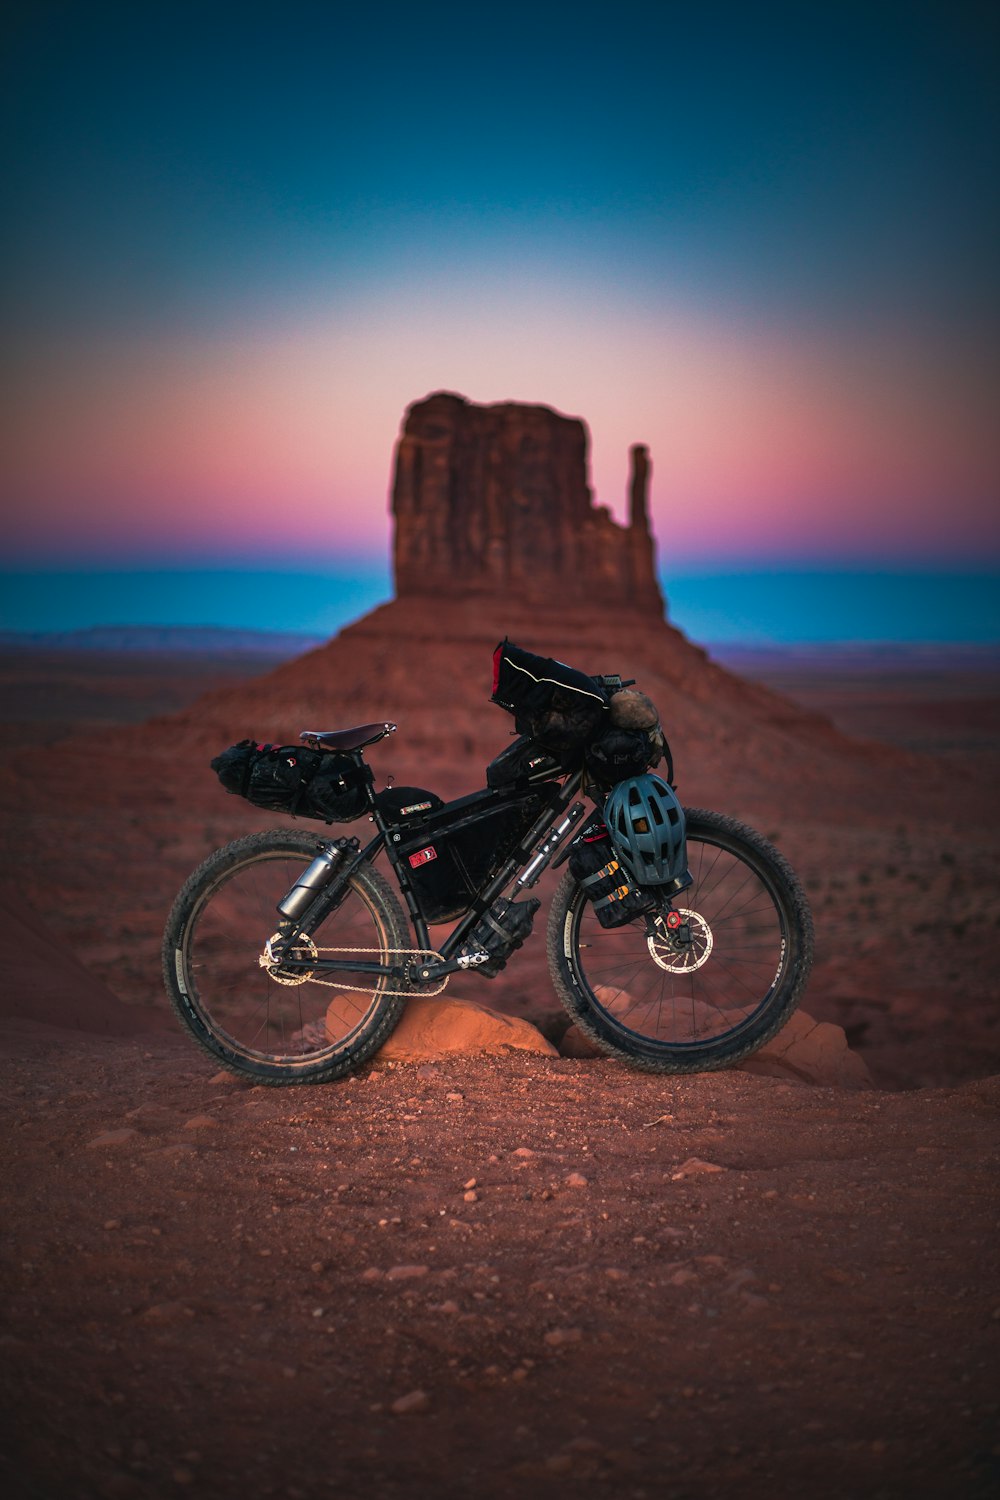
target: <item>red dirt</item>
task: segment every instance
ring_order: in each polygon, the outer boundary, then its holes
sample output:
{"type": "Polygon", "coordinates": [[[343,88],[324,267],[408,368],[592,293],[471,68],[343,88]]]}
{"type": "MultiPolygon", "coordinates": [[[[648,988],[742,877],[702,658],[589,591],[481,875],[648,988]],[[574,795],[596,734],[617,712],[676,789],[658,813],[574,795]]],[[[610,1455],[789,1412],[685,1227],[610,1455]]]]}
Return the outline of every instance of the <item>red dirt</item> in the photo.
{"type": "Polygon", "coordinates": [[[210,1071],[180,1036],[118,1043],[38,1028],[9,1045],[5,1353],[11,1496],[321,1495],[549,1496],[554,1486],[593,1496],[993,1495],[1000,1473],[997,1423],[996,1080],[947,1091],[848,1094],[734,1073],[670,1081],[613,1064],[511,1056],[389,1066],[335,1087],[290,1092],[251,1087],[210,1071]]]}
{"type": "MultiPolygon", "coordinates": [[[[177,1030],[121,1035],[163,1015],[152,955],[168,895],[213,842],[265,821],[208,785],[191,720],[87,737],[29,764],[20,749],[0,764],[9,903],[7,984],[4,1290],[4,1493],[17,1497],[291,1496],[552,1496],[783,1496],[986,1497],[1000,1480],[996,1223],[997,1102],[996,943],[995,746],[962,744],[931,760],[846,748],[827,725],[810,740],[836,794],[855,787],[852,802],[816,800],[824,778],[773,763],[758,781],[733,770],[730,809],[763,824],[803,869],[819,919],[821,958],[804,1008],[852,1028],[881,1091],[840,1091],[738,1072],[676,1080],[634,1073],[616,1063],[511,1054],[375,1066],[353,1081],[316,1090],[266,1090],[221,1075],[177,1030]],[[24,1020],[27,982],[58,1026],[24,1020]],[[921,787],[938,815],[930,838],[921,787]]],[[[503,1003],[522,1014],[552,1005],[530,947],[512,963],[503,1003]]],[[[703,766],[690,777],[708,801],[734,753],[705,731],[703,766]]],[[[746,735],[759,748],[783,744],[777,712],[746,735]]],[[[468,995],[491,1004],[494,986],[468,995]]]]}

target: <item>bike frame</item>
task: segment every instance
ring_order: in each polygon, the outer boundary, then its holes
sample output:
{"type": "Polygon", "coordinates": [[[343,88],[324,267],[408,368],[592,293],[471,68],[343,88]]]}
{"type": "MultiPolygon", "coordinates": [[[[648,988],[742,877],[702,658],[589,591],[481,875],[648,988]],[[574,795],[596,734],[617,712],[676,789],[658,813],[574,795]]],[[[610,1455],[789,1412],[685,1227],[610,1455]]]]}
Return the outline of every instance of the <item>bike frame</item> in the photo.
{"type": "MultiPolygon", "coordinates": [[[[578,811],[570,806],[583,784],[583,772],[578,770],[568,774],[553,799],[528,830],[491,881],[481,888],[469,907],[437,950],[431,948],[427,923],[422,916],[407,866],[395,845],[401,835],[378,807],[370,783],[368,789],[370,816],[378,832],[363,848],[356,846],[336,867],[331,881],[304,913],[304,922],[294,924],[297,932],[308,934],[316,930],[337,905],[353,872],[365,861],[373,862],[384,849],[404,899],[422,961],[417,978],[435,980],[462,968],[455,958],[482,915],[516,878],[518,891],[530,889],[551,862],[558,848],[585,810],[581,803],[578,811]],[[429,954],[435,954],[440,962],[426,961],[429,954]]],[[[410,963],[387,965],[347,959],[290,958],[282,958],[283,968],[361,973],[398,980],[406,976],[410,963]]],[[[364,766],[361,750],[351,754],[359,768],[364,766]]]]}

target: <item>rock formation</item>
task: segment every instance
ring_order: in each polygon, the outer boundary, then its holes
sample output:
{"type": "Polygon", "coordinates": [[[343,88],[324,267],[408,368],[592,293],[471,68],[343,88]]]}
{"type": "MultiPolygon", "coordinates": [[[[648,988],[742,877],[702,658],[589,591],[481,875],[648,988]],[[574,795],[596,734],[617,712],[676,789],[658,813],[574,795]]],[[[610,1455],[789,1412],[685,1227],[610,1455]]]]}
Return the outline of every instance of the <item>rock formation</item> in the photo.
{"type": "Polygon", "coordinates": [[[394,562],[397,597],[486,594],[564,606],[601,600],[614,608],[663,617],[663,601],[656,579],[646,503],[650,468],[645,447],[631,449],[629,526],[616,524],[606,506],[595,506],[587,480],[588,432],[583,422],[543,407],[507,402],[480,407],[455,394],[439,392],[409,407],[397,447],[392,496],[395,530],[394,562]]]}

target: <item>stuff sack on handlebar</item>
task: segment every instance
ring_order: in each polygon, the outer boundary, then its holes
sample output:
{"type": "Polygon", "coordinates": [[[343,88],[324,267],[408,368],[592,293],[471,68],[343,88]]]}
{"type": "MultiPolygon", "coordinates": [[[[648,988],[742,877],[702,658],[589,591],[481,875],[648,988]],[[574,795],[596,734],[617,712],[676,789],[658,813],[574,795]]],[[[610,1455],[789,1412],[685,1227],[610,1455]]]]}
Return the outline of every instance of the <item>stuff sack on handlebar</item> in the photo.
{"type": "Polygon", "coordinates": [[[213,758],[211,765],[226,791],[240,796],[257,807],[271,811],[321,820],[328,823],[353,821],[369,810],[369,787],[373,779],[370,769],[349,756],[294,746],[273,746],[246,739],[213,758]]]}
{"type": "Polygon", "coordinates": [[[517,647],[505,639],[494,651],[493,690],[491,700],[513,715],[518,733],[529,737],[537,745],[559,756],[567,764],[582,757],[584,747],[599,735],[607,723],[608,695],[597,680],[554,659],[541,657],[517,647]]]}
{"type": "Polygon", "coordinates": [[[673,782],[673,765],[655,706],[645,694],[621,683],[620,678],[595,678],[551,658],[543,658],[519,648],[506,639],[495,650],[492,700],[513,715],[522,740],[494,760],[488,770],[489,785],[505,785],[522,778],[532,779],[532,758],[543,752],[556,756],[564,769],[576,769],[584,760],[588,776],[600,787],[608,789],[628,776],[636,775],[666,759],[668,782],[673,782]]]}

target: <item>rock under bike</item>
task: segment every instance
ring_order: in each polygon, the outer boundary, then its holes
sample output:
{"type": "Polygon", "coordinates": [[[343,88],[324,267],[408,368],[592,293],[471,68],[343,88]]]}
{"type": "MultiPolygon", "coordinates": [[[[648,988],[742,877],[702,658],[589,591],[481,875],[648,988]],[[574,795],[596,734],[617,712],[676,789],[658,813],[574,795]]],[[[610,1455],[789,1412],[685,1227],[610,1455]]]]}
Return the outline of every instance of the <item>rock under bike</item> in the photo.
{"type": "Polygon", "coordinates": [[[685,1074],[727,1067],[752,1054],[780,1030],[798,1003],[812,960],[812,921],[804,893],[788,862],[760,834],[724,814],[681,806],[673,792],[673,766],[656,710],[647,697],[617,676],[593,677],[503,641],[494,655],[493,700],[514,715],[518,738],[489,765],[484,789],[448,802],[420,787],[376,789],[363,752],[397,727],[388,721],[333,732],[303,731],[301,746],[235,745],[212,762],[224,786],[258,806],[336,824],[367,816],[375,830],[367,843],[297,827],[277,828],[238,839],[212,854],[184,883],[168,920],[163,951],[165,983],[176,1014],[202,1047],[229,1069],[269,1084],[318,1083],[346,1076],[371,1057],[392,1032],[409,998],[439,994],[453,973],[494,977],[530,933],[539,900],[527,895],[548,867],[567,866],[550,902],[546,953],[552,984],[571,1018],[605,1051],[643,1069],[685,1074]],[[382,855],[403,902],[374,863],[382,855]],[[431,944],[429,928],[451,927],[443,941],[431,944]],[[666,779],[650,768],[666,761],[666,779]]]}

